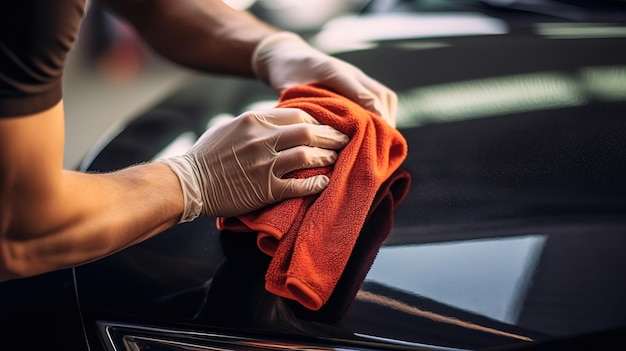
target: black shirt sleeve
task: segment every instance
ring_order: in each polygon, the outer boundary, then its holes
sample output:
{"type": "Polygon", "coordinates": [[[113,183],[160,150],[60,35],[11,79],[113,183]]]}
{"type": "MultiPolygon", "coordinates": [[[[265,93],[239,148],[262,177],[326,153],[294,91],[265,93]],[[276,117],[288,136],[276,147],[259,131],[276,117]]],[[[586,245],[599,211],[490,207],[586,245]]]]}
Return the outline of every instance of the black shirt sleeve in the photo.
{"type": "Polygon", "coordinates": [[[77,36],[79,27],[85,11],[85,0],[20,0],[18,1],[0,1],[0,118],[30,114],[44,111],[59,102],[62,96],[61,82],[67,55],[77,36]]]}

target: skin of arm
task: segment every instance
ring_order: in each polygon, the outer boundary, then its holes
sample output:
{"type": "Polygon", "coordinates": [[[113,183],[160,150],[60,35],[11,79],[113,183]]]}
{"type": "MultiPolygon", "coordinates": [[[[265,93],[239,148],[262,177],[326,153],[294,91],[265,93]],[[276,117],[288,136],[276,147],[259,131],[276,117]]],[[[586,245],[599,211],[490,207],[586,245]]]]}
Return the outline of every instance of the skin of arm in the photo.
{"type": "Polygon", "coordinates": [[[168,59],[187,68],[208,72],[246,76],[253,76],[250,60],[255,47],[262,39],[278,30],[259,20],[246,11],[235,10],[220,0],[194,0],[182,1],[160,0],[102,0],[103,4],[116,15],[130,23],[151,48],[168,59]]]}
{"type": "Polygon", "coordinates": [[[64,137],[63,106],[61,102],[50,109],[33,115],[0,119],[0,281],[29,276],[86,263],[113,253],[144,240],[176,224],[182,214],[183,202],[180,184],[177,177],[166,165],[158,163],[137,165],[120,171],[103,174],[90,174],[64,170],[62,165],[64,137]]]}
{"type": "MultiPolygon", "coordinates": [[[[87,174],[63,169],[64,121],[63,106],[61,102],[48,110],[27,116],[0,119],[0,281],[35,275],[91,262],[140,242],[178,223],[183,209],[183,197],[179,180],[166,164],[158,163],[137,165],[120,171],[103,174],[87,174]]],[[[128,21],[154,50],[176,63],[188,68],[209,72],[253,77],[250,58],[258,42],[278,30],[257,19],[247,12],[234,10],[220,0],[195,0],[181,1],[159,0],[102,0],[113,13],[128,21]]]]}

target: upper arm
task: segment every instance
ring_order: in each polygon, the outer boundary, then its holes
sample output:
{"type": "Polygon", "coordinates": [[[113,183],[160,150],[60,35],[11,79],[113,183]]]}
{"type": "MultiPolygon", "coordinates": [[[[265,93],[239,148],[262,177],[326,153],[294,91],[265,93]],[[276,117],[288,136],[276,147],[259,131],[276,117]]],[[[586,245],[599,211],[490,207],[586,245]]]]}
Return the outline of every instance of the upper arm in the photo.
{"type": "Polygon", "coordinates": [[[30,222],[39,216],[38,209],[43,207],[33,206],[40,203],[52,193],[60,190],[63,164],[64,130],[62,101],[50,109],[29,115],[11,118],[0,118],[0,231],[2,238],[14,228],[23,227],[23,222],[30,222]]]}
{"type": "Polygon", "coordinates": [[[0,233],[5,233],[22,214],[34,210],[28,201],[40,199],[42,195],[54,188],[62,169],[63,145],[64,140],[62,94],[61,82],[67,55],[77,35],[79,25],[84,13],[85,0],[65,0],[51,1],[23,0],[0,2],[0,204],[1,212],[0,233]]]}

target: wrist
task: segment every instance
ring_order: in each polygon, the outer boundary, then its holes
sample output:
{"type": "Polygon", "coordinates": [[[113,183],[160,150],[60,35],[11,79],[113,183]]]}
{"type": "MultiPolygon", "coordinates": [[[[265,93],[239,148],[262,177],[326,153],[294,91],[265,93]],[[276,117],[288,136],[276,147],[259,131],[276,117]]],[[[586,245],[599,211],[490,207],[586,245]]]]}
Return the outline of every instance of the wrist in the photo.
{"type": "Polygon", "coordinates": [[[178,156],[160,160],[158,161],[168,165],[173,172],[177,175],[180,184],[183,197],[183,210],[180,218],[179,223],[189,222],[192,221],[201,215],[204,205],[202,194],[202,184],[200,178],[199,170],[193,156],[187,153],[186,155],[178,156]]]}
{"type": "Polygon", "coordinates": [[[298,35],[292,32],[280,31],[268,35],[260,41],[259,41],[254,50],[251,57],[251,67],[253,72],[256,77],[269,84],[269,69],[266,64],[268,61],[269,57],[273,55],[274,49],[279,43],[290,43],[289,46],[308,46],[308,44],[298,35]]]}

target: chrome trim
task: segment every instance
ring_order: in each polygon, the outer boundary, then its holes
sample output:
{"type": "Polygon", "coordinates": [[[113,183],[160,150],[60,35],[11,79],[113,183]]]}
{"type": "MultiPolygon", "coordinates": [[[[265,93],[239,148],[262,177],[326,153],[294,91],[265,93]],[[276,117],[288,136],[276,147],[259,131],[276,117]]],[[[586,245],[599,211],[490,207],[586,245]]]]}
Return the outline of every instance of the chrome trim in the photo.
{"type": "Polygon", "coordinates": [[[304,351],[352,351],[375,350],[404,350],[441,351],[460,350],[443,347],[412,343],[404,345],[391,344],[382,339],[366,336],[371,341],[348,341],[332,339],[317,339],[319,343],[283,340],[276,338],[263,338],[245,337],[218,333],[164,328],[104,321],[97,321],[98,328],[108,351],[221,351],[250,351],[254,350],[275,351],[295,350],[304,351]]]}
{"type": "MultiPolygon", "coordinates": [[[[166,350],[183,350],[187,351],[212,350],[292,350],[325,351],[338,350],[332,347],[299,344],[277,340],[250,338],[224,334],[171,329],[109,322],[97,322],[100,332],[109,351],[137,351],[144,350],[143,345],[153,347],[157,345],[166,350]]],[[[355,349],[348,349],[342,348],[346,350],[357,350],[355,349]]]]}
{"type": "Polygon", "coordinates": [[[422,349],[442,351],[468,351],[465,349],[454,348],[441,346],[436,346],[420,343],[411,342],[394,339],[382,337],[375,336],[359,333],[355,333],[355,335],[364,338],[388,343],[392,343],[406,346],[410,346],[414,348],[418,348],[422,349]]]}

